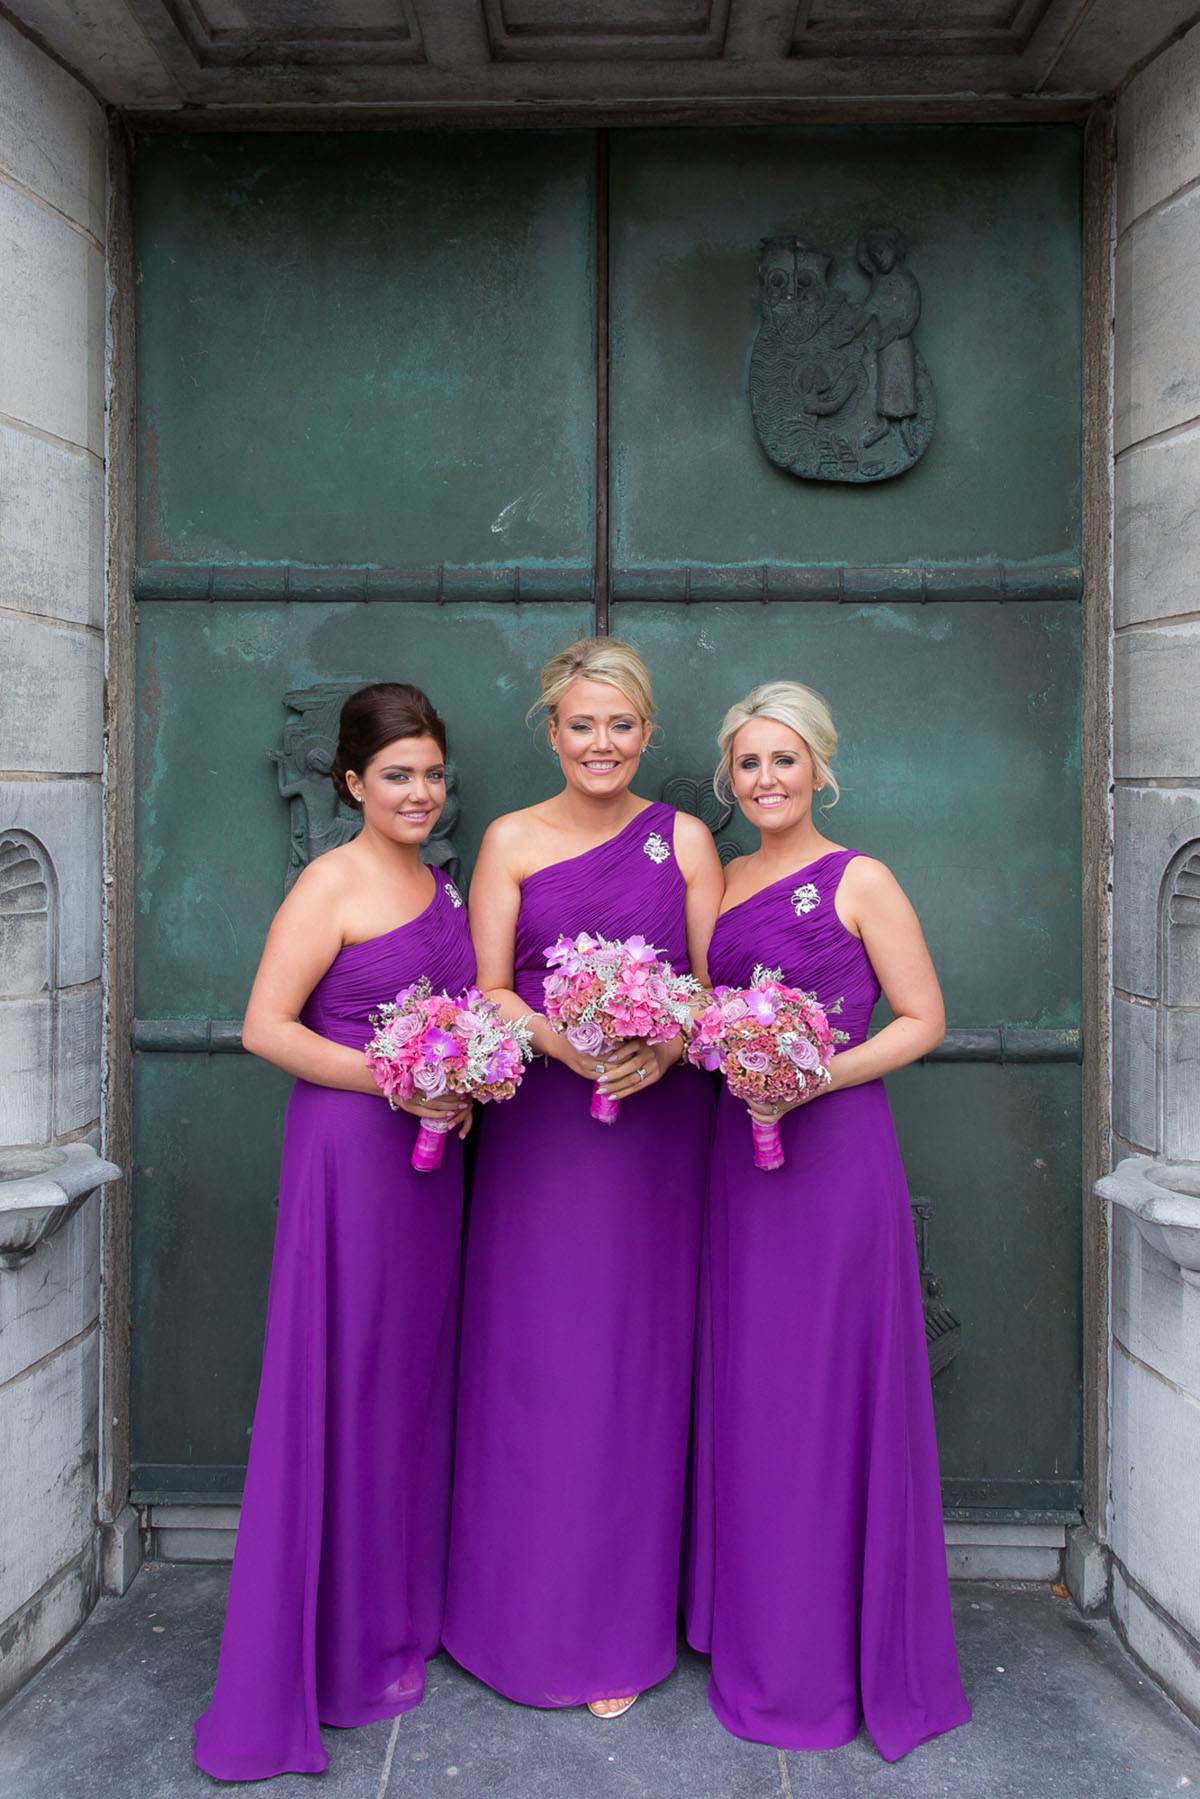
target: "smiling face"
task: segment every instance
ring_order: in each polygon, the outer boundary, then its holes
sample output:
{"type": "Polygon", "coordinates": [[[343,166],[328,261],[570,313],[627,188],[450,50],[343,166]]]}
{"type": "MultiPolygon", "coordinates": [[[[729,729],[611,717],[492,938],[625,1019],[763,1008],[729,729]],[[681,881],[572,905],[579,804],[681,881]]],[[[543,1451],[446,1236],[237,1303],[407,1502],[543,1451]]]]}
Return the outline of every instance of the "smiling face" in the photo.
{"type": "Polygon", "coordinates": [[[345,780],[352,795],[362,806],[364,830],[371,830],[398,844],[419,844],[425,840],[436,823],[445,803],[445,757],[435,740],[428,736],[398,738],[371,757],[362,774],[348,772],[345,780]]]}
{"type": "Polygon", "coordinates": [[[619,794],[630,785],[653,728],[651,722],[643,718],[626,695],[609,684],[582,679],[573,683],[563,696],[548,727],[553,750],[558,754],[567,785],[590,797],[604,798],[619,794]]]}
{"type": "Polygon", "coordinates": [[[762,831],[774,833],[794,827],[811,818],[813,793],[819,790],[820,779],[805,740],[787,726],[762,716],[748,721],[737,733],[732,746],[731,781],[734,795],[744,815],[762,831]]]}

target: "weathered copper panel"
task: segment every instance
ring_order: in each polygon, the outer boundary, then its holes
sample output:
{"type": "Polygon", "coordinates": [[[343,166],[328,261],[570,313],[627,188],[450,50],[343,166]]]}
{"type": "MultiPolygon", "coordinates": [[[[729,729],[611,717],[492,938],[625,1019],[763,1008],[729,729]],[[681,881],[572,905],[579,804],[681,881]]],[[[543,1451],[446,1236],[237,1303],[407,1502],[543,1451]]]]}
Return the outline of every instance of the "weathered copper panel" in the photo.
{"type": "Polygon", "coordinates": [[[594,529],[593,137],[588,134],[364,134],[161,137],[140,144],[136,167],[139,288],[140,560],[424,565],[544,562],[573,571],[590,568],[594,529]]]}
{"type": "Polygon", "coordinates": [[[847,127],[626,133],[613,137],[612,294],[613,566],[617,570],[685,563],[886,564],[1004,559],[1078,561],[1080,441],[1080,137],[1072,129],[847,127]],[[755,437],[747,394],[748,367],[758,323],[760,239],[779,234],[799,235],[834,257],[833,281],[865,296],[868,278],[854,264],[862,231],[883,222],[900,229],[923,297],[918,341],[937,393],[937,422],[930,445],[914,468],[870,491],[796,478],[771,464],[755,437]]]}

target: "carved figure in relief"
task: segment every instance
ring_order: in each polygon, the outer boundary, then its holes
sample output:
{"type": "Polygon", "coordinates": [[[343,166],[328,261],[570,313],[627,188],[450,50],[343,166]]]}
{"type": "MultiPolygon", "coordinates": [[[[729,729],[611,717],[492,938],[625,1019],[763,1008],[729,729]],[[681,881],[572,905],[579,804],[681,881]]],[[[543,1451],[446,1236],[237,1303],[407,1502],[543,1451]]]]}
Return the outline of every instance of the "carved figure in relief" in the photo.
{"type": "Polygon", "coordinates": [[[895,424],[907,452],[914,457],[917,453],[910,422],[917,414],[915,354],[911,335],[920,317],[921,303],[919,284],[905,265],[906,246],[900,233],[889,227],[876,227],[863,234],[858,247],[858,263],[872,281],[863,309],[877,324],[875,407],[879,422],[862,439],[864,449],[876,444],[895,424]]]}
{"type": "Polygon", "coordinates": [[[340,710],[355,684],[325,684],[284,694],[284,705],[300,715],[285,722],[282,750],[267,750],[267,755],[276,765],[280,794],[289,804],[291,838],[284,892],[288,892],[309,860],[355,837],[360,829],[361,817],[341,801],[329,776],[336,750],[340,710]]]}
{"type": "Polygon", "coordinates": [[[831,256],[796,236],[765,238],[759,272],[761,320],[750,363],[750,397],[756,431],[767,454],[775,464],[803,478],[864,483],[889,478],[910,468],[930,442],[935,412],[932,382],[912,339],[921,311],[920,286],[906,263],[907,247],[901,234],[890,226],[874,226],[862,234],[857,247],[858,262],[871,284],[861,298],[844,291],[830,281],[831,256]]]}

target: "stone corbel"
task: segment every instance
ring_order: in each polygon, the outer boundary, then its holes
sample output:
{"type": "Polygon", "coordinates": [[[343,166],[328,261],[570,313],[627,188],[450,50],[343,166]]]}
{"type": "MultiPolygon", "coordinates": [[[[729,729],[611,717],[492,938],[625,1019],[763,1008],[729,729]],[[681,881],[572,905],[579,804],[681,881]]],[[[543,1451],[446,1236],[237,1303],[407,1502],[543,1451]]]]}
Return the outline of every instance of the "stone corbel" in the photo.
{"type": "Polygon", "coordinates": [[[1114,1171],[1098,1180],[1094,1189],[1097,1196],[1127,1210],[1146,1243],[1176,1264],[1185,1283],[1200,1289],[1200,1162],[1173,1162],[1140,1156],[1123,1159],[1114,1171]]]}
{"type": "Polygon", "coordinates": [[[121,1177],[121,1169],[100,1157],[88,1144],[76,1143],[61,1147],[0,1150],[0,1271],[10,1271],[21,1267],[44,1241],[53,1236],[96,1189],[121,1177]]]}

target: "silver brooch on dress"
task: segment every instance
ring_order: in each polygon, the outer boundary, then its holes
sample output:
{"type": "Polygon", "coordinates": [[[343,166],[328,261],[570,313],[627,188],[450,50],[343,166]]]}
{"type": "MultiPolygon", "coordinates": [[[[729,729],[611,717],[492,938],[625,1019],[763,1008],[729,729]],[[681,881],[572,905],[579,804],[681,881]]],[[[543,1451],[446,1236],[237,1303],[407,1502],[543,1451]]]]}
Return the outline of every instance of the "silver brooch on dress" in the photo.
{"type": "Polygon", "coordinates": [[[460,894],[452,881],[447,880],[445,888],[446,893],[452,904],[457,909],[461,909],[464,903],[460,894]]]}
{"type": "Polygon", "coordinates": [[[812,883],[807,883],[796,888],[792,895],[792,902],[797,915],[803,915],[809,913],[820,904],[820,895],[816,886],[812,883]]]}
{"type": "Polygon", "coordinates": [[[644,852],[657,864],[661,864],[671,856],[671,850],[659,833],[655,832],[648,836],[643,845],[644,852]]]}

